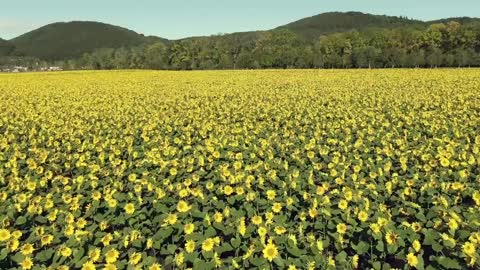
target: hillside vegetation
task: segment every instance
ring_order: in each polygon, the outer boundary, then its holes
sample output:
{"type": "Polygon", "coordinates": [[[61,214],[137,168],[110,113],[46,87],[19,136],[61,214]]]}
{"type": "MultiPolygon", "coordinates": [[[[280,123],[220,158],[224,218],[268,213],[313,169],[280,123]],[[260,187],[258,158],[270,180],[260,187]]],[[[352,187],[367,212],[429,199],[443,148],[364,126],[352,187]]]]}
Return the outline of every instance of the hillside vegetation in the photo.
{"type": "Polygon", "coordinates": [[[424,25],[422,21],[408,19],[403,17],[399,17],[379,15],[366,14],[358,12],[348,12],[344,13],[340,12],[332,12],[328,13],[325,13],[299,20],[280,27],[277,29],[287,29],[292,31],[300,36],[310,40],[315,39],[322,35],[341,32],[346,32],[352,30],[363,30],[369,28],[379,28],[388,29],[413,25],[424,25]]]}
{"type": "Polygon", "coordinates": [[[62,61],[55,63],[69,69],[85,68],[100,69],[128,69],[133,68],[190,70],[199,69],[249,69],[272,68],[358,68],[413,67],[447,67],[480,66],[480,19],[464,17],[425,22],[401,17],[373,15],[355,12],[329,12],[306,18],[266,31],[255,31],[200,37],[192,37],[179,40],[167,40],[159,37],[142,35],[124,28],[96,22],[80,22],[58,23],[45,26],[4,43],[0,55],[17,56],[7,61],[0,59],[0,64],[16,62],[38,65],[39,60],[31,62],[32,57],[48,62],[62,61]]]}
{"type": "Polygon", "coordinates": [[[28,56],[34,56],[42,59],[51,60],[66,59],[78,57],[87,52],[91,52],[96,49],[101,48],[117,48],[125,46],[136,46],[147,42],[147,38],[133,31],[120,27],[102,23],[94,22],[83,22],[75,21],[66,23],[53,23],[27,33],[11,40],[11,43],[15,46],[18,53],[28,56]]]}

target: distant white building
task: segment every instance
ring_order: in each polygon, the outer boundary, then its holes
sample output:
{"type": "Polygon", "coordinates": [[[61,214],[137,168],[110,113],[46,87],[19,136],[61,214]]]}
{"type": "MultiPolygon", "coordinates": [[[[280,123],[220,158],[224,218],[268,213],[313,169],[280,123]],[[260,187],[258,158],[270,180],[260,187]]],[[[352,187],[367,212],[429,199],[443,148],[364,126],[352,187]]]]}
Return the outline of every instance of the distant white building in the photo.
{"type": "Polygon", "coordinates": [[[64,70],[60,67],[56,66],[52,66],[48,68],[48,71],[61,71],[64,70]]]}
{"type": "Polygon", "coordinates": [[[14,73],[21,72],[26,72],[28,71],[28,67],[20,66],[16,66],[12,68],[11,71],[12,72],[16,72],[14,73]]]}

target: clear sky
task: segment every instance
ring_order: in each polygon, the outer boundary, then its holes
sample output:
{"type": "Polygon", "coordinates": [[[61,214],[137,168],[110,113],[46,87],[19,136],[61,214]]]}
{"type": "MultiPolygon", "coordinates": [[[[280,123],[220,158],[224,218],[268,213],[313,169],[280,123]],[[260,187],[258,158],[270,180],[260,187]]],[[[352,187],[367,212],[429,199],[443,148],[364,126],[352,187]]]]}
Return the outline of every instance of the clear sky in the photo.
{"type": "Polygon", "coordinates": [[[166,38],[175,39],[192,36],[255,30],[266,30],[306,17],[329,11],[359,11],[368,13],[404,16],[417,19],[428,20],[450,17],[465,16],[480,17],[480,0],[346,0],[239,0],[235,1],[223,0],[116,0],[82,0],[78,1],[58,0],[0,0],[0,37],[9,39],[49,23],[61,21],[82,20],[93,20],[122,26],[147,35],[155,35],[166,38]]]}

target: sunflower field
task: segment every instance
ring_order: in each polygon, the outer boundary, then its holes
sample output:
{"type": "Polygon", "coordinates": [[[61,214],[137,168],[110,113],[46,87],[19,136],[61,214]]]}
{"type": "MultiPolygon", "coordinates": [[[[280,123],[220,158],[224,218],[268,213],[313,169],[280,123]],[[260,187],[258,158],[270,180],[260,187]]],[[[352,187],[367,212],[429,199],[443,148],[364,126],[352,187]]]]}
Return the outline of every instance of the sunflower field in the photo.
{"type": "Polygon", "coordinates": [[[480,269],[480,69],[436,70],[316,70],[216,71],[181,72],[127,71],[0,74],[0,269],[339,269],[480,269]]]}

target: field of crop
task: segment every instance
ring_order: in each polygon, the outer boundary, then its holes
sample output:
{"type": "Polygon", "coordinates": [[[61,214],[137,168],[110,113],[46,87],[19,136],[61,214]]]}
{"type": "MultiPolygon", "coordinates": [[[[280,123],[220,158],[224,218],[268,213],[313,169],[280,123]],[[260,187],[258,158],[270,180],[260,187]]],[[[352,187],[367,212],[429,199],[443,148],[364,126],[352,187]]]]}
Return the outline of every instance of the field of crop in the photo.
{"type": "Polygon", "coordinates": [[[161,72],[137,71],[51,73],[0,75],[0,263],[1,269],[237,269],[391,269],[479,269],[480,242],[480,70],[377,70],[161,72]]]}

